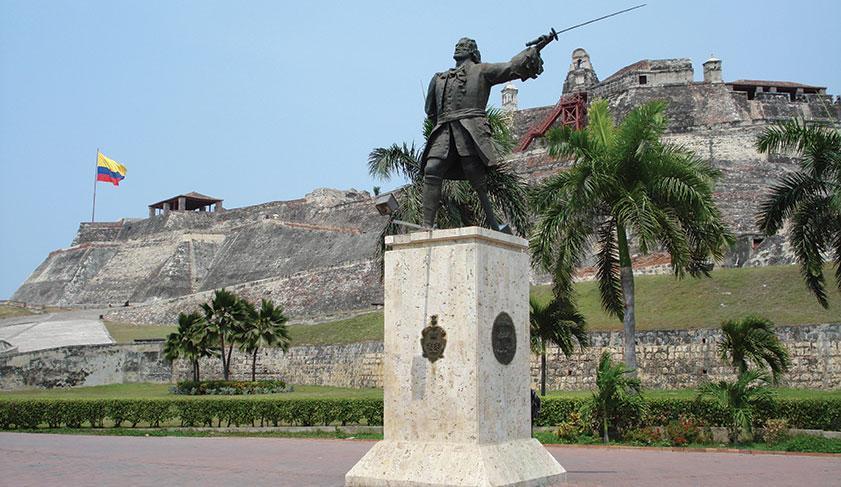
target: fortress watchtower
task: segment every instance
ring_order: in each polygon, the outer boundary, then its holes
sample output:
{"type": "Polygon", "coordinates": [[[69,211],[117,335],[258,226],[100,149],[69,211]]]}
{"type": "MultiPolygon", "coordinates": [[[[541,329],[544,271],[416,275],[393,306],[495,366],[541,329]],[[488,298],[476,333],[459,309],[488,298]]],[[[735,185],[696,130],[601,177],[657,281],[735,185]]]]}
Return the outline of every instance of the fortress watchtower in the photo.
{"type": "Polygon", "coordinates": [[[224,200],[194,192],[178,195],[149,205],[149,217],[153,217],[157,214],[166,214],[172,211],[195,211],[208,212],[213,211],[218,212],[223,211],[222,202],[224,200]]]}

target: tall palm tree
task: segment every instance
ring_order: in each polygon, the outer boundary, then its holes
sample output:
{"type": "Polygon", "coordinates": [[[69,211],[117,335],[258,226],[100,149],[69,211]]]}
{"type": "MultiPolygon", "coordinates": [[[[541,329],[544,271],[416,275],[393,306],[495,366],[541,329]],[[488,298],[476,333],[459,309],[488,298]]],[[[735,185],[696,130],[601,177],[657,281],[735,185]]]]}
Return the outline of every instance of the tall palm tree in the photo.
{"type": "Polygon", "coordinates": [[[203,357],[209,357],[213,355],[212,345],[209,339],[204,318],[198,311],[189,314],[179,313],[177,330],[168,336],[164,344],[164,352],[167,359],[171,361],[181,358],[189,361],[193,368],[193,380],[197,383],[200,379],[199,360],[203,357]]]}
{"type": "Polygon", "coordinates": [[[614,124],[606,101],[600,100],[590,105],[588,127],[578,131],[565,127],[553,129],[547,133],[549,151],[553,156],[573,159],[572,168],[549,178],[533,191],[531,201],[536,213],[536,221],[530,244],[535,263],[554,275],[555,295],[571,296],[574,271],[595,243],[596,249],[596,271],[603,308],[624,322],[624,360],[629,369],[636,370],[634,282],[630,243],[634,240],[641,254],[661,248],[670,253],[672,269],[677,277],[707,275],[732,239],[726,230],[713,200],[713,186],[718,172],[687,149],[660,141],[666,127],[665,102],[651,102],[633,109],[618,126],[614,124]]]}
{"type": "Polygon", "coordinates": [[[223,374],[224,380],[228,380],[230,373],[230,363],[233,346],[236,341],[242,321],[246,320],[246,310],[241,299],[235,294],[223,288],[215,291],[209,303],[205,303],[201,305],[208,328],[209,333],[218,344],[221,353],[223,374]]]}
{"type": "MultiPolygon", "coordinates": [[[[422,150],[414,145],[403,143],[384,148],[376,148],[369,154],[369,172],[372,177],[385,181],[395,178],[407,179],[407,184],[394,193],[400,207],[391,217],[383,232],[383,236],[398,233],[400,228],[394,221],[422,222],[423,213],[422,197],[423,177],[421,158],[422,150]]],[[[526,236],[529,226],[529,214],[526,181],[513,170],[510,164],[503,163],[489,169],[487,183],[489,196],[498,214],[508,221],[519,235],[526,236]]],[[[442,205],[437,217],[437,228],[448,228],[483,224],[485,216],[478,198],[467,181],[444,181],[442,189],[442,205]]],[[[487,114],[491,128],[492,138],[500,154],[508,154],[515,144],[506,115],[499,109],[488,107],[487,114]]],[[[424,122],[424,139],[428,138],[432,128],[430,120],[424,122]]]]}
{"type": "Polygon", "coordinates": [[[602,417],[603,427],[603,439],[605,443],[609,443],[609,424],[610,420],[620,414],[622,407],[633,401],[638,400],[641,389],[641,383],[639,379],[632,375],[633,371],[626,368],[625,364],[613,362],[609,352],[605,351],[601,355],[597,370],[596,382],[597,388],[593,395],[594,405],[602,417]]]}
{"type": "Polygon", "coordinates": [[[767,367],[771,369],[773,382],[777,383],[780,375],[787,370],[790,364],[789,354],[785,346],[774,333],[774,324],[770,320],[760,317],[751,315],[739,320],[728,320],[722,324],[723,340],[718,344],[718,349],[721,359],[730,363],[736,368],[739,374],[745,373],[749,367],[749,361],[761,368],[767,367]]]}
{"type": "Polygon", "coordinates": [[[555,344],[567,358],[572,354],[576,343],[581,348],[588,346],[588,338],[584,316],[576,309],[573,303],[556,297],[546,303],[531,295],[529,300],[530,312],[530,332],[532,353],[540,353],[540,394],[545,397],[546,391],[546,349],[548,344],[555,344]]]}
{"type": "Polygon", "coordinates": [[[752,440],[752,433],[753,413],[756,407],[765,402],[770,401],[773,397],[773,392],[767,385],[768,376],[763,370],[753,369],[744,372],[739,375],[737,380],[732,382],[728,381],[709,382],[702,384],[699,388],[699,397],[708,397],[714,399],[727,408],[731,415],[731,424],[729,428],[731,442],[739,441],[746,442],[752,440]]]}
{"type": "Polygon", "coordinates": [[[835,268],[835,278],[837,289],[841,292],[841,132],[836,128],[814,124],[807,125],[794,118],[765,129],[756,140],[759,152],[769,154],[792,154],[799,159],[800,170],[784,175],[761,203],[757,219],[758,228],[767,235],[773,235],[780,231],[786,221],[790,222],[789,242],[801,267],[801,272],[807,286],[824,309],[829,307],[823,271],[824,256],[831,253],[835,268]]]}
{"type": "Polygon", "coordinates": [[[286,323],[288,319],[283,313],[283,308],[274,304],[271,300],[262,299],[260,309],[255,309],[252,304],[248,308],[248,317],[244,323],[241,339],[241,348],[252,355],[252,381],[256,381],[256,359],[259,348],[267,347],[280,347],[285,353],[289,349],[290,339],[286,323]]]}

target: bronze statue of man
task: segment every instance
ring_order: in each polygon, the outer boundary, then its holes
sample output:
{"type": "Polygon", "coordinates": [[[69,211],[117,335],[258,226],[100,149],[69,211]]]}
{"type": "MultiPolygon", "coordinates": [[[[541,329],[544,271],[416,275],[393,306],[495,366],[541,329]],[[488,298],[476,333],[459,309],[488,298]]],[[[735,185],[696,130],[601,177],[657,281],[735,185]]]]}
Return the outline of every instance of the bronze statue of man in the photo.
{"type": "Polygon", "coordinates": [[[493,230],[500,230],[488,194],[486,181],[488,168],[497,165],[501,160],[491,136],[491,128],[485,113],[491,86],[516,79],[536,78],[543,70],[540,50],[550,39],[546,36],[541,36],[536,45],[532,45],[505,63],[483,63],[475,39],[461,38],[455,46],[454,56],[456,67],[434,75],[429,85],[425,106],[427,116],[434,124],[422,156],[424,180],[423,197],[423,227],[433,228],[440,204],[443,179],[461,180],[467,179],[477,193],[484,212],[487,225],[493,230]]]}

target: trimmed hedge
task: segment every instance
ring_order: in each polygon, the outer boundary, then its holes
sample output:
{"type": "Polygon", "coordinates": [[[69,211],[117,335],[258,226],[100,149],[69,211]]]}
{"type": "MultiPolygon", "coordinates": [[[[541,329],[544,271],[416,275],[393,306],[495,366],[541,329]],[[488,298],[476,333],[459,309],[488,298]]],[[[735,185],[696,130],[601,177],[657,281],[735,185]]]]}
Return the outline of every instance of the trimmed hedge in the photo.
{"type": "MultiPolygon", "coordinates": [[[[383,401],[375,399],[311,400],[247,399],[230,398],[220,399],[203,398],[199,399],[137,399],[69,400],[40,399],[26,400],[0,399],[0,428],[34,429],[41,426],[78,428],[87,425],[101,428],[107,420],[116,427],[141,425],[155,427],[168,422],[177,422],[183,426],[216,426],[341,425],[356,424],[383,425],[383,401]]],[[[841,399],[778,399],[758,410],[754,420],[759,427],[767,419],[787,419],[790,427],[795,428],[841,431],[841,399]]],[[[665,425],[683,416],[695,418],[700,426],[727,426],[730,420],[727,410],[715,402],[683,399],[645,399],[646,411],[641,427],[665,425]]],[[[540,418],[535,423],[539,426],[556,426],[568,420],[571,413],[576,412],[589,403],[587,398],[576,399],[554,398],[543,399],[540,418]]]]}
{"type": "Polygon", "coordinates": [[[383,404],[381,400],[352,399],[346,400],[309,400],[171,399],[52,400],[48,399],[28,400],[0,400],[0,429],[33,429],[41,426],[77,428],[87,425],[100,428],[109,420],[115,427],[128,426],[135,427],[139,425],[158,428],[162,423],[179,421],[182,426],[256,426],[356,424],[383,425],[383,404]]]}
{"type": "Polygon", "coordinates": [[[171,388],[171,392],[180,395],[237,395],[266,394],[290,392],[293,390],[291,386],[288,387],[283,380],[237,381],[214,380],[197,382],[191,381],[182,381],[177,383],[177,385],[171,388]]]}
{"type": "MultiPolygon", "coordinates": [[[[792,428],[825,430],[830,431],[841,431],[841,399],[777,399],[757,410],[754,418],[757,426],[761,426],[766,419],[786,419],[792,428]]],[[[679,399],[645,399],[646,411],[643,423],[639,427],[654,426],[662,426],[683,416],[696,418],[701,426],[728,426],[731,417],[727,409],[716,402],[705,400],[679,399]]],[[[556,426],[568,420],[570,413],[575,412],[590,403],[590,398],[568,399],[567,398],[543,398],[540,416],[535,424],[539,426],[556,426]]]]}

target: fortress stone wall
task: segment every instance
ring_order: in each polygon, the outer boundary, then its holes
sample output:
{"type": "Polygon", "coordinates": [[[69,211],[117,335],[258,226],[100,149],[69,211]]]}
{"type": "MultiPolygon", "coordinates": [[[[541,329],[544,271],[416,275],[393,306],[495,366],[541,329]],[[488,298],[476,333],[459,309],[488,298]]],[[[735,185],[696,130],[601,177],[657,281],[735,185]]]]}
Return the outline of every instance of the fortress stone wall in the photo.
{"type": "Polygon", "coordinates": [[[82,224],[72,246],[52,252],[13,295],[13,300],[36,304],[114,306],[112,319],[148,323],[172,323],[179,311],[189,310],[207,298],[212,290],[226,287],[252,298],[269,297],[282,304],[294,316],[309,316],[368,309],[382,299],[375,253],[378,237],[386,220],[377,213],[368,192],[316,190],[303,199],[270,203],[220,212],[173,212],[144,219],[110,223],[82,224]],[[120,308],[127,301],[131,307],[120,308]]]}
{"type": "MultiPolygon", "coordinates": [[[[140,382],[168,383],[191,378],[191,365],[185,361],[167,362],[162,352],[162,344],[76,346],[0,356],[0,391],[29,387],[48,387],[140,382]]],[[[321,385],[343,387],[382,387],[383,342],[368,342],[351,344],[291,347],[287,354],[278,349],[265,349],[258,352],[257,378],[282,379],[293,384],[321,385]]],[[[646,388],[693,388],[705,380],[733,379],[735,373],[718,358],[717,347],[721,335],[718,329],[642,331],[637,334],[638,374],[646,388]]],[[[788,387],[834,389],[841,388],[841,324],[778,327],[776,332],[791,353],[792,367],[782,383],[788,387]]],[[[595,371],[601,353],[608,350],[617,361],[622,359],[622,332],[595,332],[590,334],[592,346],[567,358],[556,348],[549,349],[547,360],[547,387],[551,390],[582,390],[594,387],[595,371]]],[[[234,351],[232,371],[233,379],[251,379],[251,356],[234,351]]],[[[202,379],[221,378],[220,359],[202,359],[200,366],[202,379]]],[[[539,383],[539,358],[533,355],[531,365],[532,381],[536,389],[539,383]]]]}
{"type": "MultiPolygon", "coordinates": [[[[101,223],[82,223],[71,247],[53,251],[11,297],[30,304],[113,306],[106,318],[139,323],[173,323],[179,311],[188,311],[207,299],[214,288],[229,287],[254,300],[269,296],[282,304],[295,319],[322,318],[363,311],[383,299],[374,252],[386,218],[376,213],[370,194],[354,191],[316,190],[302,199],[269,203],[218,212],[172,212],[143,219],[101,223]],[[132,306],[117,309],[127,301],[132,306]]],[[[754,219],[764,193],[784,174],[798,169],[795,159],[758,154],[754,146],[757,135],[772,123],[793,118],[841,125],[841,98],[827,95],[823,88],[778,81],[724,81],[721,61],[713,58],[704,63],[704,81],[695,81],[691,59],[644,60],[628,65],[600,82],[585,50],[576,48],[562,94],[585,93],[589,104],[600,98],[606,99],[618,121],[634,107],[652,100],[666,100],[668,124],[666,140],[687,147],[722,171],[714,193],[725,221],[738,240],[721,264],[730,267],[791,263],[794,257],[781,236],[767,238],[757,232],[754,219]]],[[[534,184],[570,166],[570,162],[550,158],[540,137],[509,158],[515,169],[534,184]]],[[[508,84],[502,107],[511,114],[513,133],[519,140],[553,113],[554,105],[518,110],[515,85],[508,84]]],[[[635,257],[635,272],[646,273],[666,271],[670,260],[666,254],[635,257]]],[[[578,274],[585,279],[591,272],[586,261],[578,274]]],[[[536,272],[531,279],[543,283],[548,277],[536,272]]]]}

